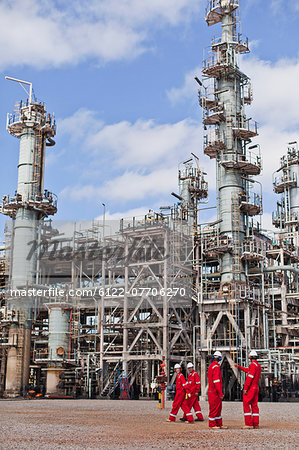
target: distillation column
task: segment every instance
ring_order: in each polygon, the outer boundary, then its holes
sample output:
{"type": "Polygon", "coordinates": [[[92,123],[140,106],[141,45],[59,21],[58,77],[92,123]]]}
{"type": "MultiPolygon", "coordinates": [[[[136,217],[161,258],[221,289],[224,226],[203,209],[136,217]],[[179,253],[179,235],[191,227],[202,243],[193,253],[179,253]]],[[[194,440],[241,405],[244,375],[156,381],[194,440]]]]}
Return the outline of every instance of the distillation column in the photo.
{"type": "Polygon", "coordinates": [[[253,158],[248,152],[246,147],[253,137],[257,136],[257,123],[246,119],[243,105],[250,103],[251,99],[249,92],[251,91],[249,78],[239,70],[237,62],[237,54],[249,52],[247,42],[242,41],[240,35],[237,36],[237,27],[236,10],[239,5],[238,0],[210,0],[206,16],[206,20],[209,26],[222,22],[222,36],[212,41],[209,55],[205,58],[203,66],[203,76],[212,87],[210,93],[207,87],[204,94],[200,98],[200,103],[204,111],[203,123],[206,131],[204,152],[211,158],[216,158],[217,197],[217,211],[220,222],[220,236],[229,238],[234,244],[234,250],[225,252],[221,257],[221,284],[231,284],[235,281],[245,283],[245,277],[244,268],[240,260],[240,247],[248,226],[248,216],[259,214],[261,209],[261,197],[255,194],[252,199],[250,192],[254,184],[249,176],[259,174],[261,170],[261,162],[259,157],[253,158]]]}
{"type": "Polygon", "coordinates": [[[17,103],[15,113],[8,115],[7,127],[10,134],[20,139],[20,146],[18,170],[18,183],[16,192],[14,197],[4,196],[0,211],[13,219],[13,245],[11,257],[11,267],[10,284],[11,294],[7,299],[8,307],[18,312],[19,322],[11,326],[9,335],[12,346],[8,349],[5,396],[17,396],[23,393],[28,383],[30,358],[33,297],[26,295],[19,295],[16,290],[26,290],[34,285],[36,281],[36,251],[32,251],[37,240],[37,230],[41,219],[56,212],[56,200],[53,194],[43,189],[45,154],[46,144],[51,146],[55,144],[52,138],[55,134],[55,123],[51,116],[46,114],[45,106],[41,103],[32,101],[32,86],[29,82],[24,84],[30,84],[30,93],[28,101],[17,103]]]}
{"type": "Polygon", "coordinates": [[[298,142],[289,143],[287,154],[280,159],[280,166],[274,177],[273,183],[275,192],[282,195],[281,201],[277,204],[277,212],[273,216],[273,224],[277,227],[283,229],[290,233],[293,232],[298,231],[299,217],[299,157],[298,142]]]}
{"type": "MultiPolygon", "coordinates": [[[[288,299],[286,295],[287,291],[292,292],[298,292],[298,274],[286,269],[290,269],[293,264],[295,268],[299,258],[299,153],[297,141],[289,143],[287,154],[280,159],[280,167],[274,174],[273,184],[275,193],[281,194],[281,198],[277,205],[277,210],[272,216],[274,226],[279,229],[278,235],[279,253],[276,257],[280,265],[285,267],[282,273],[281,286],[281,310],[286,312],[281,317],[281,321],[282,325],[286,330],[290,329],[290,322],[288,319],[288,299]]],[[[290,336],[286,332],[282,337],[282,341],[283,345],[289,345],[290,336]]],[[[298,300],[293,299],[293,302],[298,302],[298,300]]]]}
{"type": "MultiPolygon", "coordinates": [[[[205,387],[205,375],[206,353],[210,353],[213,348],[222,349],[232,369],[236,370],[232,361],[239,358],[245,348],[251,346],[251,338],[253,334],[251,326],[254,309],[247,293],[244,298],[244,291],[250,288],[249,280],[246,276],[245,264],[243,256],[246,241],[254,232],[253,217],[262,212],[262,200],[259,185],[253,177],[260,174],[262,167],[258,145],[251,145],[251,140],[258,135],[256,122],[246,117],[245,108],[253,100],[250,79],[240,69],[238,63],[238,55],[248,53],[248,39],[243,39],[238,29],[237,11],[239,7],[239,0],[209,0],[206,12],[206,21],[209,26],[221,24],[221,36],[212,39],[211,45],[205,53],[202,72],[203,81],[195,78],[201,87],[199,91],[199,101],[203,111],[204,139],[204,154],[216,160],[216,195],[217,221],[206,233],[202,232],[202,252],[204,264],[211,268],[211,278],[206,277],[202,295],[202,305],[200,325],[201,339],[202,393],[205,387]],[[210,302],[218,299],[226,304],[219,304],[210,302]]],[[[203,267],[201,273],[206,273],[203,267]]]]}
{"type": "Polygon", "coordinates": [[[180,168],[178,176],[179,180],[179,190],[181,198],[182,218],[188,221],[188,223],[190,230],[195,229],[198,224],[198,202],[205,203],[208,201],[208,184],[204,178],[204,174],[200,168],[199,169],[198,159],[196,159],[196,168],[191,159],[183,163],[183,167],[180,168]]]}

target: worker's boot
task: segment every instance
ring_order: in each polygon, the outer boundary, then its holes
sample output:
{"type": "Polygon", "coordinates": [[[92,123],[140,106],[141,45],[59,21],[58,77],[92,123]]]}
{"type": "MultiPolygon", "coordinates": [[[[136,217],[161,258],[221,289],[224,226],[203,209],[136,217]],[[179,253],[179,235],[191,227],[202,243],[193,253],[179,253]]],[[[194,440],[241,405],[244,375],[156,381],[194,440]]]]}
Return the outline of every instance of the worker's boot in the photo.
{"type": "Polygon", "coordinates": [[[183,422],[186,422],[188,420],[185,418],[180,418],[179,420],[183,422]]]}
{"type": "Polygon", "coordinates": [[[196,417],[195,422],[199,422],[204,421],[203,417],[202,419],[197,418],[196,417]]]}

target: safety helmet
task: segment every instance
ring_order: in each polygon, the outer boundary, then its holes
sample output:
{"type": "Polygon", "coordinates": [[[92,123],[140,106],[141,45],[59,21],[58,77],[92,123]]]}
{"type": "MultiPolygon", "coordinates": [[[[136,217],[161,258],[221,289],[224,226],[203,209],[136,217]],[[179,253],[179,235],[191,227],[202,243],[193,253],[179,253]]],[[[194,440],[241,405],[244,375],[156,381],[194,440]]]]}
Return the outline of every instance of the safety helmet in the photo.
{"type": "Polygon", "coordinates": [[[193,368],[194,367],[193,363],[189,362],[187,365],[188,370],[189,368],[193,368]]]}
{"type": "Polygon", "coordinates": [[[174,369],[181,369],[181,365],[179,364],[175,364],[174,369]]]}
{"type": "Polygon", "coordinates": [[[215,351],[213,355],[215,357],[223,358],[222,357],[222,355],[220,351],[215,351]]]}
{"type": "Polygon", "coordinates": [[[249,354],[250,357],[257,357],[258,356],[256,351],[255,350],[251,350],[249,354]]]}

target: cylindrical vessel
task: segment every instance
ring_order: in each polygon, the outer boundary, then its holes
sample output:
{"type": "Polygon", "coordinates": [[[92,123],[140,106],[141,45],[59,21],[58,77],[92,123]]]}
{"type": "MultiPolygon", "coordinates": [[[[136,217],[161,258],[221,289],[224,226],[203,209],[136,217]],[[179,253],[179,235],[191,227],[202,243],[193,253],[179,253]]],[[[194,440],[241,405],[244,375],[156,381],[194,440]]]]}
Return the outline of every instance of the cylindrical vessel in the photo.
{"type": "Polygon", "coordinates": [[[70,323],[70,306],[54,305],[48,305],[49,311],[49,325],[48,348],[48,355],[49,361],[57,361],[59,364],[59,360],[69,359],[69,355],[70,323]]]}
{"type": "Polygon", "coordinates": [[[71,309],[69,305],[53,304],[48,305],[49,315],[48,355],[48,359],[49,361],[47,370],[46,391],[47,396],[59,396],[64,395],[65,391],[62,385],[61,374],[64,369],[64,363],[65,359],[70,359],[70,313],[71,309]]]}

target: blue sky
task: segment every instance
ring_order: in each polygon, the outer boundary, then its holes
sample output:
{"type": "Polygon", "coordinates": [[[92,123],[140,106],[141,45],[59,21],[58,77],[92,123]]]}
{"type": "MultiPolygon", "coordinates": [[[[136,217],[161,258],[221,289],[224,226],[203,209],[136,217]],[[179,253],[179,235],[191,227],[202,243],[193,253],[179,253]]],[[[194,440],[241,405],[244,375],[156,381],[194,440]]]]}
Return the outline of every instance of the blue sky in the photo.
{"type": "MultiPolygon", "coordinates": [[[[197,86],[193,79],[194,75],[200,75],[203,51],[210,43],[211,37],[220,33],[220,26],[208,27],[204,20],[205,0],[76,0],[69,2],[58,0],[0,0],[0,80],[1,100],[0,105],[1,195],[15,193],[17,180],[18,140],[5,131],[6,113],[12,111],[15,102],[24,97],[20,87],[3,79],[8,75],[31,81],[38,98],[46,102],[49,113],[55,111],[57,123],[56,146],[47,150],[45,187],[58,195],[59,209],[55,219],[64,220],[89,220],[101,215],[101,202],[107,204],[107,215],[110,219],[142,214],[148,209],[171,203],[170,192],[176,189],[177,164],[194,152],[200,156],[200,165],[207,171],[212,198],[215,187],[214,162],[202,154],[201,111],[197,102],[197,86]]],[[[241,0],[242,33],[250,38],[252,53],[242,58],[241,67],[253,80],[254,103],[248,110],[248,115],[260,123],[260,136],[255,140],[261,144],[264,161],[263,173],[265,226],[270,226],[270,213],[274,209],[276,198],[271,185],[272,172],[278,167],[280,157],[286,150],[286,143],[299,137],[299,90],[297,84],[299,77],[298,31],[299,27],[299,0],[241,0]]],[[[2,231],[5,218],[1,217],[0,226],[2,231]]]]}

